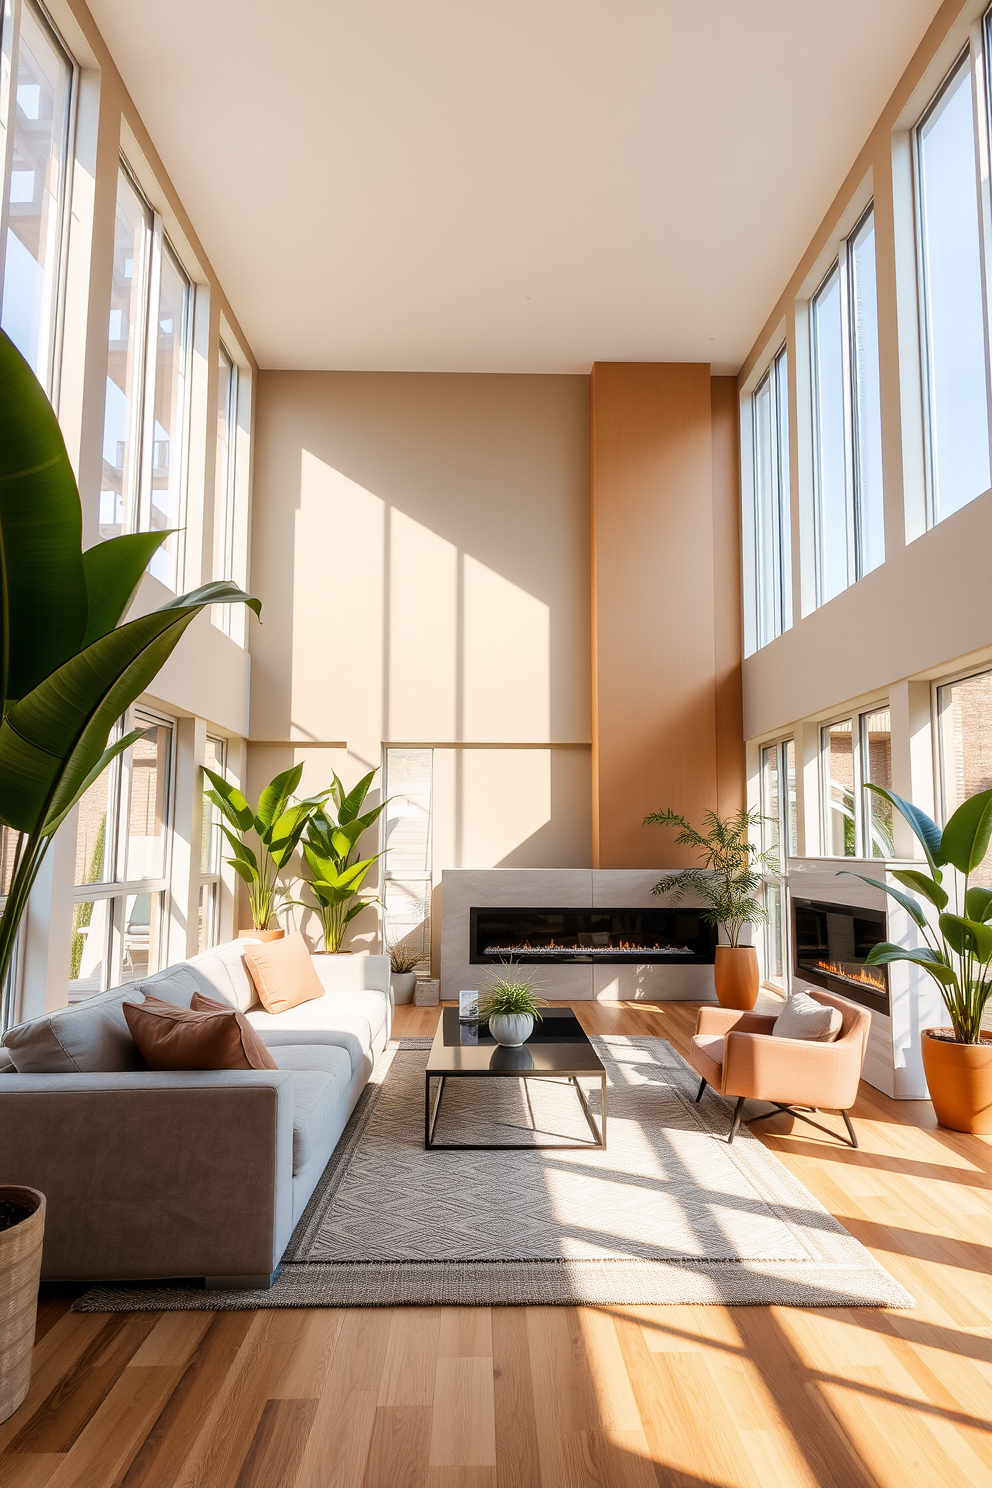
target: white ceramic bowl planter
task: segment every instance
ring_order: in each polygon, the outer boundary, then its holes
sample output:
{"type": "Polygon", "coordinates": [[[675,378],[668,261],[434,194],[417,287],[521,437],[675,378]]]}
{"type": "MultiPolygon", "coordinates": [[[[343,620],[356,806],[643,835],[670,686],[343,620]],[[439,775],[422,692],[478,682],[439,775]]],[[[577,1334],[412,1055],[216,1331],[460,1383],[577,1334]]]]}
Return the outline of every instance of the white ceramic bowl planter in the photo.
{"type": "Polygon", "coordinates": [[[402,1005],[410,1003],[413,999],[416,987],[417,977],[415,970],[408,972],[392,972],[391,977],[391,986],[395,1005],[402,1005]]]}
{"type": "Polygon", "coordinates": [[[533,1030],[534,1024],[533,1016],[528,1014],[496,1014],[489,1017],[489,1031],[498,1044],[508,1047],[518,1047],[528,1039],[533,1030]]]}

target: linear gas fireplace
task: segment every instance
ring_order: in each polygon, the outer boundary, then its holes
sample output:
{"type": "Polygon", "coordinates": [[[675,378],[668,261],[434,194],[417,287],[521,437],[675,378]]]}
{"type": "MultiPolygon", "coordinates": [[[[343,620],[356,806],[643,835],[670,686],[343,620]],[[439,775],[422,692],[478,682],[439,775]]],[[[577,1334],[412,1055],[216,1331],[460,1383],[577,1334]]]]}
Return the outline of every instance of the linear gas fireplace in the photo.
{"type": "Polygon", "coordinates": [[[601,909],[470,908],[470,960],[472,964],[495,964],[508,961],[525,964],[589,963],[610,965],[619,963],[712,964],[715,958],[716,930],[703,922],[698,908],[601,909]]]}
{"type": "Polygon", "coordinates": [[[872,946],[887,939],[885,912],[867,908],[806,900],[792,897],[792,920],[795,973],[808,982],[886,1015],[890,1012],[888,968],[883,966],[865,966],[865,960],[872,946]]]}

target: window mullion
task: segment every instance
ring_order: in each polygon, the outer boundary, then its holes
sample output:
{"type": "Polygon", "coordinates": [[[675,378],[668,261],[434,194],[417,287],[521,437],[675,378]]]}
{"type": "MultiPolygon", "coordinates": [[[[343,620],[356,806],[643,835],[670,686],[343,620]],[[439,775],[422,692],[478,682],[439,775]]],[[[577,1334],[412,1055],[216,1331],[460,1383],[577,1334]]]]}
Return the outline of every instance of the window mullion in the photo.
{"type": "Polygon", "coordinates": [[[976,188],[978,193],[980,256],[986,373],[986,390],[989,413],[988,423],[990,462],[992,468],[992,349],[990,343],[992,276],[990,272],[989,255],[992,250],[992,194],[990,190],[990,100],[988,77],[988,56],[982,33],[983,26],[977,21],[971,29],[971,53],[973,73],[973,99],[976,145],[976,188]]]}
{"type": "Polygon", "coordinates": [[[147,292],[145,302],[145,329],[143,351],[143,373],[140,403],[141,433],[139,468],[139,487],[136,505],[138,530],[150,532],[154,454],[155,412],[158,337],[156,333],[161,290],[163,225],[161,215],[154,213],[148,239],[150,248],[147,292]]]}
{"type": "Polygon", "coordinates": [[[847,563],[848,585],[855,583],[858,577],[857,495],[854,450],[854,387],[853,328],[851,312],[850,259],[849,246],[846,240],[841,243],[838,261],[840,298],[844,444],[845,488],[846,492],[845,511],[847,538],[847,563]]]}
{"type": "Polygon", "coordinates": [[[13,111],[16,106],[16,82],[21,6],[13,0],[3,0],[2,33],[2,54],[0,58],[0,128],[3,132],[2,149],[0,156],[0,300],[2,300],[9,215],[9,192],[7,188],[11,173],[14,138],[14,122],[13,111]]]}

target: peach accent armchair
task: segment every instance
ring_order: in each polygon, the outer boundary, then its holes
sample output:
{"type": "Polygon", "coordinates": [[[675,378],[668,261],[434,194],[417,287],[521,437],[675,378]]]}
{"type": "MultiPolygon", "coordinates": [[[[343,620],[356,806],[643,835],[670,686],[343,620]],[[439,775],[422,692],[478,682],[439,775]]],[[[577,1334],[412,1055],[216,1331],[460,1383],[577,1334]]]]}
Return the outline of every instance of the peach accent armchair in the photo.
{"type": "Polygon", "coordinates": [[[689,1059],[701,1082],[696,1100],[700,1101],[708,1084],[724,1097],[737,1098],[728,1141],[732,1143],[740,1127],[744,1102],[749,1098],[770,1102],[773,1109],[747,1119],[747,1125],[785,1111],[831,1135],[836,1135],[796,1108],[838,1110],[843,1118],[851,1147],[859,1145],[847,1112],[856,1100],[871,1020],[870,1012],[847,1000],[825,992],[810,991],[814,1000],[842,1011],[842,1028],[835,1042],[824,1043],[771,1036],[776,1016],[712,1007],[700,1008],[689,1059]]]}

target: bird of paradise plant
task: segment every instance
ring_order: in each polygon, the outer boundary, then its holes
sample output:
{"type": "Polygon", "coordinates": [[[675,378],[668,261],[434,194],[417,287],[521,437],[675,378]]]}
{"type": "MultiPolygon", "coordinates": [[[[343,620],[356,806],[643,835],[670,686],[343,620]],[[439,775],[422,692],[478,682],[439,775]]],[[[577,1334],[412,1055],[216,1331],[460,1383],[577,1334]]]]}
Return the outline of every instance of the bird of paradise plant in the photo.
{"type": "Polygon", "coordinates": [[[0,986],[6,988],[19,925],[42,863],[58,827],[109,763],[142,735],[137,729],[108,744],[114,725],[153,680],[191,622],[209,604],[242,602],[260,614],[260,602],[228,581],[208,583],[136,619],[122,623],[151,558],[170,533],[165,531],[119,535],[82,551],[82,504],[56,415],[32,370],[7,336],[0,334],[0,822],[16,835],[12,876],[0,918],[0,986]]]}

